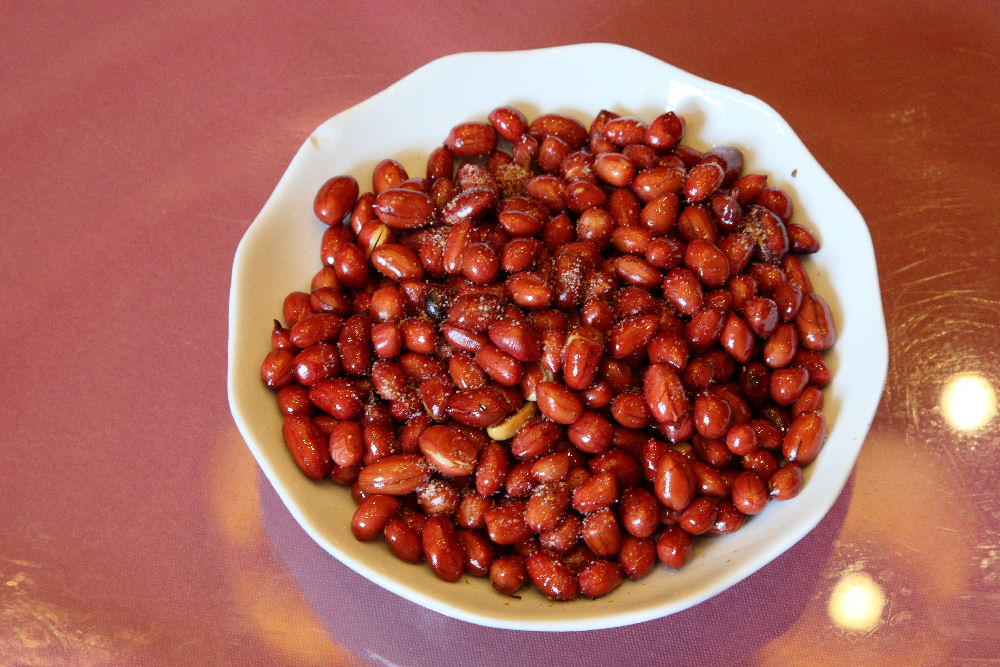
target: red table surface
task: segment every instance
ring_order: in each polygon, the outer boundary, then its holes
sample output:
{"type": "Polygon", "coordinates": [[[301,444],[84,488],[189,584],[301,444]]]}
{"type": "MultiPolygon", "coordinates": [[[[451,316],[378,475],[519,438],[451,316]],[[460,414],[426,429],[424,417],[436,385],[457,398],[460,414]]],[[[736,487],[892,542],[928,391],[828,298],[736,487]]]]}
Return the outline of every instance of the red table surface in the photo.
{"type": "Polygon", "coordinates": [[[753,664],[983,664],[1000,656],[1000,496],[1000,426],[995,407],[1000,385],[1000,104],[1000,3],[883,2],[543,3],[511,1],[493,4],[433,3],[4,3],[0,57],[0,213],[3,230],[0,294],[5,371],[0,378],[3,452],[0,470],[0,664],[753,664]],[[594,41],[632,46],[690,72],[753,94],[777,109],[862,212],[873,237],[890,340],[890,369],[882,401],[852,477],[830,515],[799,544],[738,586],[683,613],[641,625],[581,634],[540,634],[492,630],[448,619],[384,592],[331,559],[299,528],[262,476],[230,417],[225,387],[228,292],[233,251],[300,144],[318,124],[437,57],[461,51],[520,49],[594,41]],[[963,380],[956,409],[949,386],[963,380]]]}

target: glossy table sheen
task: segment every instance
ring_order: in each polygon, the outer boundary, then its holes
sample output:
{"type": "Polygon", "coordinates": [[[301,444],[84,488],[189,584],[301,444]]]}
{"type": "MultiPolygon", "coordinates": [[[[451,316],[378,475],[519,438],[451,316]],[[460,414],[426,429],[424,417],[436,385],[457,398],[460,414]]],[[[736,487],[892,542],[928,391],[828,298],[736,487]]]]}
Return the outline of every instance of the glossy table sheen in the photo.
{"type": "Polygon", "coordinates": [[[0,480],[0,664],[581,664],[624,662],[636,664],[988,664],[1000,654],[1000,500],[996,482],[1000,469],[1000,329],[1000,119],[995,90],[1000,74],[1000,3],[832,3],[752,2],[712,8],[649,2],[548,4],[513,1],[466,11],[459,5],[300,3],[289,9],[262,3],[213,2],[193,6],[72,3],[64,5],[7,4],[0,55],[0,211],[5,232],[0,254],[5,371],[0,377],[0,408],[5,432],[0,480]],[[621,629],[569,634],[501,632],[448,619],[384,592],[328,557],[295,523],[257,468],[229,416],[225,390],[227,297],[233,251],[299,145],[317,125],[436,57],[459,51],[519,49],[589,41],[619,42],[763,99],[782,115],[865,216],[873,236],[890,339],[890,368],[883,399],[853,475],[832,511],[803,541],[750,578],[701,605],[667,618],[621,629]]]}

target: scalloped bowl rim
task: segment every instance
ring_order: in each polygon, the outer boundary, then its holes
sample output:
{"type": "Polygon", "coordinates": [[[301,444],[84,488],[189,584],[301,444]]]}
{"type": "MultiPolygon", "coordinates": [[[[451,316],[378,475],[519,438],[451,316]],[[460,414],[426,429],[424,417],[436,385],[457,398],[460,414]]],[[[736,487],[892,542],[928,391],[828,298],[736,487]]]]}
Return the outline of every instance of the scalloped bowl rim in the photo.
{"type": "Polygon", "coordinates": [[[543,631],[574,631],[616,627],[659,618],[695,605],[738,583],[797,543],[827,514],[846,483],[877,408],[886,377],[888,346],[873,247],[864,219],[776,111],[757,98],[691,74],[629,47],[597,43],[521,51],[460,53],[434,60],[382,91],[322,123],[301,146],[262,209],[239,243],[234,259],[229,310],[228,393],[233,419],[264,474],[298,523],[328,553],[372,582],[413,602],[456,619],[498,628],[543,631]],[[826,393],[829,430],[826,445],[808,470],[804,491],[793,501],[771,504],[737,533],[705,541],[685,568],[675,572],[659,566],[645,580],[627,582],[605,598],[556,604],[525,588],[519,600],[498,595],[484,579],[465,585],[442,582],[424,565],[408,565],[396,560],[382,544],[358,543],[348,528],[354,505],[347,488],[311,482],[292,463],[280,435],[280,417],[259,377],[260,362],[269,348],[270,321],[279,314],[285,293],[306,288],[319,265],[318,244],[324,226],[312,215],[312,196],[323,181],[337,173],[352,173],[364,184],[377,160],[394,156],[413,174],[423,173],[423,160],[457,122],[485,119],[492,107],[515,104],[529,114],[559,111],[587,120],[603,107],[649,119],[672,108],[686,118],[685,142],[702,149],[718,144],[733,144],[745,152],[747,171],[759,171],[792,195],[797,219],[818,232],[824,247],[807,262],[817,292],[828,300],[838,326],[838,342],[828,359],[835,376],[826,393]],[[572,78],[578,72],[588,72],[587,80],[572,78]]]}

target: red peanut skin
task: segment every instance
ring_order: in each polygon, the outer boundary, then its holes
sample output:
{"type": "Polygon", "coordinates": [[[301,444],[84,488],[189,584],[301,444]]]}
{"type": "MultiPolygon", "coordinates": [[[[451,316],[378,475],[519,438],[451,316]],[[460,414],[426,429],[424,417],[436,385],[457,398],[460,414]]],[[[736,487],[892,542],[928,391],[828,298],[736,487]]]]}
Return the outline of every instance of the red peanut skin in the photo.
{"type": "Polygon", "coordinates": [[[668,449],[659,457],[654,485],[656,495],[661,504],[673,510],[680,511],[686,508],[693,498],[696,490],[696,479],[686,459],[678,452],[668,449]]]}
{"type": "Polygon", "coordinates": [[[494,560],[490,568],[490,580],[493,587],[498,591],[506,595],[512,596],[526,584],[528,580],[527,568],[523,557],[514,553],[494,560]]]}
{"type": "Polygon", "coordinates": [[[402,519],[398,518],[392,518],[386,524],[383,531],[383,536],[392,553],[402,560],[409,563],[420,563],[423,559],[423,548],[421,536],[402,519]]]}
{"type": "Polygon", "coordinates": [[[547,597],[552,600],[561,601],[572,600],[577,596],[579,589],[577,579],[561,560],[554,556],[539,550],[526,558],[527,572],[533,584],[547,597]]]}
{"type": "Polygon", "coordinates": [[[454,428],[446,425],[434,425],[426,429],[419,438],[419,444],[420,450],[426,460],[440,473],[447,476],[456,476],[469,475],[474,471],[478,457],[478,453],[474,444],[454,428]]]}
{"type": "Polygon", "coordinates": [[[453,523],[449,518],[442,516],[429,516],[424,523],[422,535],[422,544],[425,557],[435,574],[440,578],[446,581],[457,581],[462,575],[465,568],[465,558],[453,523]]]}
{"type": "Polygon", "coordinates": [[[805,465],[813,461],[819,453],[826,436],[826,424],[824,414],[817,412],[808,412],[800,415],[794,419],[784,437],[782,444],[782,452],[787,460],[801,465],[805,465]]]}
{"type": "Polygon", "coordinates": [[[661,563],[672,569],[680,569],[690,560],[693,548],[693,543],[690,536],[680,528],[674,525],[665,526],[657,540],[656,548],[658,557],[661,563]]]}
{"type": "Polygon", "coordinates": [[[330,457],[328,439],[313,419],[306,415],[285,415],[282,424],[282,430],[283,438],[296,464],[307,477],[317,481],[326,478],[331,472],[333,468],[333,463],[330,457]]]}
{"type": "Polygon", "coordinates": [[[386,457],[366,466],[359,472],[358,482],[362,490],[366,493],[378,493],[399,496],[414,492],[425,484],[429,478],[429,474],[426,463],[422,456],[414,454],[398,454],[386,457]]]}
{"type": "Polygon", "coordinates": [[[608,594],[620,586],[624,579],[621,567],[612,561],[606,560],[598,560],[585,567],[578,575],[578,585],[580,594],[591,599],[601,597],[608,594]]]}
{"type": "Polygon", "coordinates": [[[317,193],[314,202],[314,211],[318,219],[329,225],[337,224],[354,208],[359,192],[359,183],[351,176],[344,175],[334,177],[325,182],[317,193]]]}
{"type": "Polygon", "coordinates": [[[541,413],[556,423],[567,425],[574,423],[583,414],[583,404],[575,394],[565,387],[557,383],[544,381],[537,384],[535,390],[538,407],[541,413]]]}
{"type": "Polygon", "coordinates": [[[674,370],[665,364],[653,364],[647,369],[643,382],[644,393],[648,403],[653,418],[660,422],[677,423],[690,409],[681,380],[674,370]]]}
{"type": "Polygon", "coordinates": [[[400,507],[400,503],[398,499],[392,496],[378,494],[374,494],[366,497],[357,508],[352,519],[351,526],[354,536],[361,541],[371,541],[382,535],[384,529],[387,523],[396,513],[400,507]]]}

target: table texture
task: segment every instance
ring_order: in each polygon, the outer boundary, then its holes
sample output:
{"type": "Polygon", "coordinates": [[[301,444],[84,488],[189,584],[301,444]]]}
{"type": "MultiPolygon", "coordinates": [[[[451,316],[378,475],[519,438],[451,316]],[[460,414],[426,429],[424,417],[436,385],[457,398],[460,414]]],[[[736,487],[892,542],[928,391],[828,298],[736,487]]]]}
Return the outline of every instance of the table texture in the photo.
{"type": "Polygon", "coordinates": [[[6,371],[0,377],[3,458],[0,467],[0,665],[322,664],[327,665],[564,664],[996,664],[1000,653],[1000,421],[996,410],[1000,382],[1000,3],[888,2],[575,2],[431,3],[95,2],[5,3],[0,34],[0,225],[0,310],[6,371]],[[878,412],[849,482],[827,517],[794,548],[735,587],[682,613],[640,625],[583,633],[531,633],[487,629],[440,616],[383,591],[330,558],[298,526],[260,472],[234,425],[226,398],[227,309],[233,252],[295,152],[316,126],[437,57],[459,52],[521,49],[600,41],[628,45],[698,75],[760,97],[780,113],[864,215],[874,241],[890,345],[889,373],[878,412]]]}

